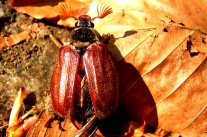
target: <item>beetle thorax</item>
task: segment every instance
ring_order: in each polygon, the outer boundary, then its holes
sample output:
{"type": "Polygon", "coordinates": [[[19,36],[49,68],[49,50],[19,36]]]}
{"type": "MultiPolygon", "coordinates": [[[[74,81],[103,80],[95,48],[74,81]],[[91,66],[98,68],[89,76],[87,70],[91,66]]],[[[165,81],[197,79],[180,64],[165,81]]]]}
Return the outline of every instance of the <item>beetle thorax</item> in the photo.
{"type": "Polygon", "coordinates": [[[94,30],[96,29],[90,28],[84,28],[80,27],[82,28],[76,28],[72,31],[71,32],[69,38],[69,43],[73,45],[77,50],[77,52],[82,54],[83,53],[85,52],[87,48],[90,44],[101,40],[99,40],[99,34],[94,30]]]}
{"type": "MultiPolygon", "coordinates": [[[[99,41],[99,37],[100,33],[99,35],[94,28],[94,24],[91,20],[91,17],[87,15],[81,15],[78,19],[78,20],[75,24],[75,29],[72,31],[71,32],[69,37],[69,41],[73,43],[76,42],[88,42],[93,43],[91,42],[99,41]]],[[[80,48],[80,43],[78,44],[73,45],[79,45],[80,48]]]]}
{"type": "Polygon", "coordinates": [[[90,16],[86,15],[81,15],[75,25],[75,29],[71,31],[70,35],[69,36],[69,43],[73,45],[77,50],[77,52],[81,54],[85,52],[87,48],[90,44],[95,42],[100,41],[100,34],[93,28],[94,26],[93,22],[91,20],[90,16]]]}

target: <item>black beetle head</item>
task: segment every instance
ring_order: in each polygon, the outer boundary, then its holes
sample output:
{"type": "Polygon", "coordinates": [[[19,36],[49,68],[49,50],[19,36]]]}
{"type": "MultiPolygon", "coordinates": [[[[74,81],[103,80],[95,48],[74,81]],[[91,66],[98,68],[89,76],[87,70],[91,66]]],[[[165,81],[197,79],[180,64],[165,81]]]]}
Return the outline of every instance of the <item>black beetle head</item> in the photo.
{"type": "Polygon", "coordinates": [[[76,28],[81,27],[85,27],[83,28],[89,27],[90,28],[94,28],[94,23],[92,21],[90,16],[86,15],[82,15],[78,18],[78,20],[75,24],[75,26],[76,28]]]}

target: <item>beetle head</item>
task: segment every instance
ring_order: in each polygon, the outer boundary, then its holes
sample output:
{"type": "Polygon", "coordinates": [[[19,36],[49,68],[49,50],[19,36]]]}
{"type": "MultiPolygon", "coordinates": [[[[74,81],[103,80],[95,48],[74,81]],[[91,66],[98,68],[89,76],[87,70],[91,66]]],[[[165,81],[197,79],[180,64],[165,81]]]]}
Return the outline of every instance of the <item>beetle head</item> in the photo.
{"type": "Polygon", "coordinates": [[[90,16],[86,15],[82,15],[77,19],[79,20],[75,23],[75,27],[89,27],[94,28],[94,23],[92,21],[90,16]]]}

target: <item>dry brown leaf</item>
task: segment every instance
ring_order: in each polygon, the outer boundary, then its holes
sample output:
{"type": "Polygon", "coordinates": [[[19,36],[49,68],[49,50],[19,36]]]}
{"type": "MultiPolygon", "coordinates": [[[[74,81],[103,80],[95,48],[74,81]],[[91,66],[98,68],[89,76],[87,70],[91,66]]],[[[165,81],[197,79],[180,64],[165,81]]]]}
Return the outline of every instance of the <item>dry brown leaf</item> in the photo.
{"type": "Polygon", "coordinates": [[[85,1],[73,0],[53,0],[55,1],[47,0],[42,1],[38,0],[29,1],[25,0],[18,1],[20,0],[8,0],[8,1],[13,8],[19,12],[28,14],[29,15],[37,19],[41,19],[44,18],[58,24],[58,25],[62,25],[66,27],[74,27],[74,19],[70,18],[70,19],[61,18],[62,14],[58,9],[62,5],[63,5],[67,4],[67,8],[66,8],[69,15],[76,17],[79,17],[79,15],[87,14],[88,10],[89,10],[89,6],[92,1],[90,0],[85,1]]]}
{"type": "MultiPolygon", "coordinates": [[[[203,0],[193,0],[189,1],[179,0],[172,1],[168,0],[153,1],[149,0],[135,0],[122,1],[116,0],[110,1],[96,0],[94,1],[80,2],[77,7],[77,3],[71,3],[71,15],[77,11],[73,16],[78,16],[82,14],[88,14],[92,16],[96,15],[96,4],[108,4],[113,9],[114,13],[101,20],[97,20],[95,28],[102,34],[107,33],[113,34],[114,38],[110,40],[109,49],[112,53],[116,61],[117,70],[119,78],[120,90],[120,107],[128,112],[129,115],[137,122],[145,122],[150,125],[164,129],[168,131],[172,131],[172,136],[199,136],[206,135],[206,106],[207,102],[205,98],[207,93],[207,61],[206,57],[207,51],[207,20],[206,16],[207,10],[207,3],[203,0]]],[[[55,18],[59,15],[51,10],[52,6],[52,2],[43,7],[34,6],[22,7],[13,7],[18,11],[23,12],[38,18],[55,18]],[[51,11],[49,15],[44,9],[44,8],[51,11]],[[32,9],[32,12],[27,13],[28,8],[32,9]],[[41,15],[40,13],[47,13],[46,15],[41,15]]],[[[64,21],[58,24],[64,25],[64,21]]]]}
{"type": "Polygon", "coordinates": [[[59,120],[54,120],[54,115],[46,111],[42,111],[39,117],[37,122],[36,123],[29,131],[27,135],[27,137],[39,136],[42,137],[56,137],[61,135],[61,137],[72,136],[77,132],[77,130],[70,120],[66,119],[65,119],[64,123],[63,121],[61,124],[59,120]]]}
{"type": "MultiPolygon", "coordinates": [[[[115,37],[123,37],[116,40],[114,44],[117,47],[110,50],[118,57],[116,61],[120,61],[117,65],[117,70],[119,75],[119,79],[121,96],[121,107],[128,111],[129,115],[137,121],[144,121],[148,124],[176,133],[183,136],[199,136],[205,134],[206,130],[205,119],[200,118],[205,111],[207,101],[205,99],[207,87],[206,66],[206,52],[207,46],[205,41],[206,39],[206,19],[193,20],[189,21],[190,15],[186,20],[185,16],[187,16],[185,10],[179,9],[181,10],[175,9],[172,3],[165,3],[159,2],[159,4],[163,4],[159,10],[168,5],[168,8],[180,13],[184,26],[170,22],[171,23],[162,22],[164,19],[164,15],[179,23],[178,17],[171,16],[170,10],[161,12],[161,14],[154,12],[156,9],[157,2],[152,2],[147,6],[151,6],[150,10],[146,5],[141,8],[137,8],[137,10],[143,9],[143,12],[133,11],[125,12],[125,16],[121,17],[121,12],[113,17],[113,15],[109,16],[112,20],[106,22],[111,22],[115,17],[119,18],[117,22],[124,21],[119,24],[120,31],[113,33],[113,28],[117,25],[111,25],[103,26],[101,30],[110,30],[110,33],[115,34],[115,37]],[[124,33],[119,33],[128,26],[128,30],[123,30],[126,32],[131,32],[132,36],[124,37],[124,33]],[[195,49],[194,51],[190,50],[189,47],[195,49]],[[137,17],[133,14],[137,12],[137,17]],[[131,21],[127,22],[127,17],[131,21]],[[199,125],[199,127],[193,126],[194,125],[199,125]]],[[[197,5],[189,5],[186,3],[181,6],[191,7],[192,10],[198,8],[197,5]]],[[[199,12],[198,15],[192,15],[195,16],[200,17],[199,12]]]]}
{"type": "Polygon", "coordinates": [[[37,23],[35,23],[33,24],[28,26],[27,24],[23,24],[23,25],[19,27],[24,31],[19,33],[13,34],[12,34],[7,37],[0,36],[0,50],[5,47],[9,47],[19,43],[20,42],[24,40],[27,40],[31,38],[31,35],[34,39],[36,36],[38,32],[38,34],[42,32],[40,31],[39,33],[39,28],[37,23]]]}
{"type": "Polygon", "coordinates": [[[12,46],[24,40],[28,40],[30,37],[29,33],[25,31],[20,33],[9,35],[11,36],[5,37],[0,36],[0,51],[3,47],[12,46]]]}
{"type": "Polygon", "coordinates": [[[30,115],[33,110],[34,112],[34,108],[27,112],[27,113],[20,117],[19,116],[21,108],[25,94],[26,91],[24,87],[21,87],[15,100],[13,105],[9,120],[9,124],[2,127],[0,127],[0,129],[5,127],[8,126],[7,130],[6,131],[6,137],[21,137],[26,136],[26,135],[28,131],[36,121],[37,120],[37,116],[35,115],[31,117],[28,117],[28,115],[30,115]]]}

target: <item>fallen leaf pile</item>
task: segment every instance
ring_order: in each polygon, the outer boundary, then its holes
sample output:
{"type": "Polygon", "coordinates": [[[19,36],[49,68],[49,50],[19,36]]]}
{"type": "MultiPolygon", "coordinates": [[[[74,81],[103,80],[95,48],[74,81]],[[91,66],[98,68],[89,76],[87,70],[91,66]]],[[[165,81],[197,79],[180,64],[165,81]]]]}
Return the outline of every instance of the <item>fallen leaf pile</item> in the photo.
{"type": "Polygon", "coordinates": [[[95,29],[101,34],[106,34],[110,33],[111,37],[107,46],[111,52],[116,64],[119,81],[120,97],[120,108],[126,111],[129,116],[137,123],[145,123],[154,127],[164,129],[171,132],[171,136],[206,136],[207,124],[206,116],[207,112],[206,106],[207,102],[207,57],[207,17],[207,3],[203,0],[190,0],[192,1],[178,0],[173,1],[169,0],[150,1],[152,0],[133,0],[121,1],[117,0],[107,1],[102,0],[86,1],[75,1],[69,0],[61,1],[30,1],[33,3],[28,3],[21,5],[24,1],[20,2],[8,0],[13,8],[19,12],[25,13],[35,18],[40,19],[44,18],[50,20],[55,23],[66,27],[70,27],[74,26],[74,20],[71,18],[62,18],[61,13],[56,10],[58,6],[63,5],[67,2],[68,16],[72,16],[77,17],[83,14],[87,14],[93,17],[97,16],[96,8],[98,4],[104,4],[108,5],[113,9],[113,13],[103,19],[95,21],[95,29]]]}

